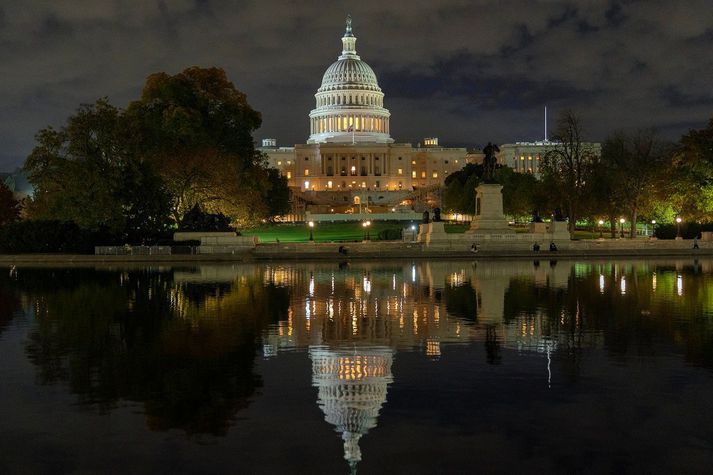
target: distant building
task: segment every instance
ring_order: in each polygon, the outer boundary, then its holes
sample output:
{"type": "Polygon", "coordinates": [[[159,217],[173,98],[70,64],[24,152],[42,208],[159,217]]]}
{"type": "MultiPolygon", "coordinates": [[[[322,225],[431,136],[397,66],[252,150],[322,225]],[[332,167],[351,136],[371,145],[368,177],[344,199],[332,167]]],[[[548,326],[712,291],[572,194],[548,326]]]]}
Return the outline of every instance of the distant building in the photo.
{"type": "MultiPolygon", "coordinates": [[[[558,143],[550,141],[537,141],[533,142],[519,142],[500,145],[500,151],[497,157],[499,164],[508,166],[517,172],[524,173],[530,173],[538,177],[540,176],[540,168],[542,160],[548,152],[557,148],[558,143]]],[[[584,143],[583,145],[588,148],[594,153],[598,155],[601,153],[601,144],[597,143],[584,143]]]]}

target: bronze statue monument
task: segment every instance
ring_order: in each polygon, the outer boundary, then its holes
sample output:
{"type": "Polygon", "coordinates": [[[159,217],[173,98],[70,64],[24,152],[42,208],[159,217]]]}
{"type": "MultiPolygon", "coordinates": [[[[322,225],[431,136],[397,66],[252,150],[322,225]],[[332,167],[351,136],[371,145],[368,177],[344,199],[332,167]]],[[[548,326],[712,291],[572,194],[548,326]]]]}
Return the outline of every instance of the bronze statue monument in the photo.
{"type": "Polygon", "coordinates": [[[489,142],[483,150],[485,156],[483,160],[483,177],[484,183],[495,183],[495,179],[494,175],[497,162],[497,159],[494,154],[500,151],[498,146],[489,142]]]}

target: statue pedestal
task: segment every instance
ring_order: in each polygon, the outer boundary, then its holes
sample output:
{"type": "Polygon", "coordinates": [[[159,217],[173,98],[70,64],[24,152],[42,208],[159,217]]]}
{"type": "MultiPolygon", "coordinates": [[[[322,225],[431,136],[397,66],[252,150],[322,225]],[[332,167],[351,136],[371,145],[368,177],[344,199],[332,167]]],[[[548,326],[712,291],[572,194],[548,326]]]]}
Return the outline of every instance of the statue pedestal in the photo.
{"type": "Polygon", "coordinates": [[[418,242],[426,243],[437,242],[443,242],[448,241],[448,237],[445,231],[444,222],[432,222],[419,225],[419,231],[417,239],[418,242]]]}
{"type": "Polygon", "coordinates": [[[529,233],[534,234],[543,234],[547,233],[547,223],[541,222],[531,222],[529,225],[529,233]]]}
{"type": "Polygon", "coordinates": [[[548,233],[551,234],[551,239],[559,239],[570,240],[570,234],[568,228],[568,223],[564,221],[554,221],[549,224],[548,229],[548,233]]]}
{"type": "Polygon", "coordinates": [[[466,233],[476,234],[510,234],[515,232],[509,227],[503,211],[502,186],[498,184],[481,184],[476,189],[476,212],[470,228],[466,233]]]}

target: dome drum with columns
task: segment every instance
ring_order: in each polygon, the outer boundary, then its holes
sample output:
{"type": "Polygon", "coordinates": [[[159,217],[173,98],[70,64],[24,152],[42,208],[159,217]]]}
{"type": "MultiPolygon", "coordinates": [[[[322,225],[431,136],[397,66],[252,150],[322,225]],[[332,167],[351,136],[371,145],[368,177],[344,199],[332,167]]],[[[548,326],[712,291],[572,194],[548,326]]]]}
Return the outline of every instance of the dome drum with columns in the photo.
{"type": "Polygon", "coordinates": [[[389,127],[390,112],[382,106],[384,95],[379,86],[375,73],[367,63],[362,61],[355,48],[356,38],[352,32],[351,17],[347,17],[346,30],[342,38],[343,50],[336,62],[329,66],[323,76],[321,85],[316,94],[316,108],[310,112],[310,136],[307,143],[350,143],[355,142],[392,143],[389,127]]]}

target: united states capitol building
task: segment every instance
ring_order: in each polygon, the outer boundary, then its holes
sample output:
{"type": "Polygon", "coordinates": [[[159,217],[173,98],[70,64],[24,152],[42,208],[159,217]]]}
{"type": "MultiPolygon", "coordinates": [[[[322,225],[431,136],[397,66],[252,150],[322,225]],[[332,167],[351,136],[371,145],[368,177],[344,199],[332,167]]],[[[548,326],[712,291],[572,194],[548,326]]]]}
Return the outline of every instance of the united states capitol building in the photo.
{"type": "Polygon", "coordinates": [[[327,68],[315,96],[316,106],[309,114],[310,134],[305,144],[279,148],[275,139],[265,139],[260,150],[268,156],[268,165],[279,170],[288,180],[288,184],[312,211],[328,213],[356,213],[361,205],[370,206],[369,213],[392,212],[397,208],[410,211],[415,199],[428,200],[428,191],[439,188],[447,175],[463,167],[469,159],[473,159],[465,148],[453,148],[439,147],[437,139],[426,139],[421,147],[406,143],[396,143],[390,134],[390,112],[384,105],[384,94],[379,86],[375,71],[357,54],[355,37],[348,17],[344,35],[341,39],[342,50],[336,61],[327,68]]]}
{"type": "MultiPolygon", "coordinates": [[[[276,139],[264,139],[259,149],[267,156],[268,166],[279,170],[287,179],[298,209],[316,214],[388,213],[391,219],[412,219],[424,209],[440,206],[439,189],[448,175],[462,168],[469,162],[480,163],[484,155],[479,151],[439,146],[437,138],[425,138],[421,144],[398,143],[390,135],[390,112],[384,105],[384,95],[374,71],[358,54],[350,17],[348,16],[340,55],[326,70],[315,96],[315,107],[309,114],[310,135],[305,143],[287,147],[279,147],[276,139]]],[[[497,161],[519,172],[539,175],[539,162],[553,142],[503,144],[497,161]]]]}

